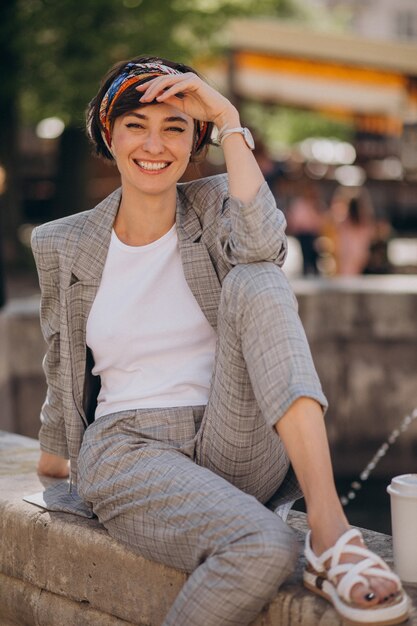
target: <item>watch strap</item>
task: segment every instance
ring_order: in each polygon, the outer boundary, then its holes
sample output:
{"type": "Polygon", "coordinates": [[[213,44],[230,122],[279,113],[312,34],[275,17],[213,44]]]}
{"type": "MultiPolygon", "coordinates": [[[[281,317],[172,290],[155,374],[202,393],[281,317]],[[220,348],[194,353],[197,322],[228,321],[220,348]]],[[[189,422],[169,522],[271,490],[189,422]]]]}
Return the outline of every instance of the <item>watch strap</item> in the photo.
{"type": "Polygon", "coordinates": [[[237,133],[242,135],[246,143],[250,149],[253,149],[249,144],[244,133],[248,132],[250,133],[249,129],[242,127],[229,128],[226,126],[219,131],[217,139],[218,143],[222,145],[225,138],[232,134],[237,133]]]}

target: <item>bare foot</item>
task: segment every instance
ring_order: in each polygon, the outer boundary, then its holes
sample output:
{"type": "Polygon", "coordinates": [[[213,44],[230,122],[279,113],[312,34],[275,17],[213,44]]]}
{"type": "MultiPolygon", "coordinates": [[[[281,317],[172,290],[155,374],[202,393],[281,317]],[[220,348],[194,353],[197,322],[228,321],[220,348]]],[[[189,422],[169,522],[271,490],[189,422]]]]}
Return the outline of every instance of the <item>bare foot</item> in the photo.
{"type": "MultiPolygon", "coordinates": [[[[368,585],[358,583],[353,587],[350,595],[353,603],[360,607],[371,607],[378,604],[395,602],[396,597],[400,593],[396,583],[381,577],[362,574],[368,581],[368,585]]],[[[350,527],[344,523],[340,522],[332,533],[325,534],[321,528],[312,528],[311,545],[314,555],[319,556],[334,545],[337,540],[343,533],[347,531],[350,527]]],[[[349,553],[340,555],[339,563],[356,563],[364,559],[362,556],[349,553]]],[[[360,547],[366,547],[360,537],[354,537],[345,545],[356,545],[360,547]]],[[[326,569],[330,567],[330,557],[325,563],[326,569]]],[[[336,577],[336,585],[340,580],[343,575],[336,577]]],[[[372,567],[379,568],[379,564],[372,567]]]]}

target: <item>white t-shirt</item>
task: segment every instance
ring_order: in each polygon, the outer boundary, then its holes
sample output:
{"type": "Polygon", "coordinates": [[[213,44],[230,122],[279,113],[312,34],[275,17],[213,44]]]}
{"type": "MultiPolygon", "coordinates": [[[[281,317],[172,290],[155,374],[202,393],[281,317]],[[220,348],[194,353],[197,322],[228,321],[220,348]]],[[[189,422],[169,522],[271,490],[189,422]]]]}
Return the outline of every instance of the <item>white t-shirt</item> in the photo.
{"type": "Polygon", "coordinates": [[[101,385],[95,417],[129,409],[203,405],[207,403],[209,387],[213,369],[216,335],[193,295],[185,279],[178,244],[176,224],[158,240],[143,246],[130,246],[121,242],[113,231],[100,285],[87,321],[86,340],[93,353],[95,363],[93,374],[101,376],[101,385]]]}

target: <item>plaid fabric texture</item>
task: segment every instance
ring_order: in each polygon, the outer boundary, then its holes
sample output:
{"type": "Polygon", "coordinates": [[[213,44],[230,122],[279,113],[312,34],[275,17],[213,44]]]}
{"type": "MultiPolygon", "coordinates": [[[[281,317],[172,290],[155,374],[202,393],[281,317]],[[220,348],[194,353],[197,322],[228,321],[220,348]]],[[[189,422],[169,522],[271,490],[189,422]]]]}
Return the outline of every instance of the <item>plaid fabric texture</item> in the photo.
{"type": "MultiPolygon", "coordinates": [[[[47,352],[43,363],[49,391],[41,412],[40,446],[45,451],[71,459],[72,482],[76,482],[78,455],[85,429],[91,420],[87,407],[94,406],[89,395],[91,377],[91,363],[86,354],[86,322],[99,285],[110,242],[111,232],[121,198],[121,189],[117,189],[93,209],[51,222],[34,229],[32,237],[32,248],[38,271],[41,290],[41,328],[47,344],[47,352]]],[[[252,202],[243,204],[228,194],[227,175],[219,175],[178,185],[176,221],[180,251],[186,279],[196,299],[211,325],[216,329],[221,287],[224,278],[234,265],[266,260],[281,266],[286,256],[285,220],[265,182],[252,202]]]]}
{"type": "Polygon", "coordinates": [[[35,230],[32,243],[42,288],[41,325],[48,347],[44,364],[49,391],[42,410],[40,439],[42,450],[70,457],[73,481],[78,477],[78,491],[113,536],[145,556],[192,573],[164,621],[164,626],[212,626],[249,624],[272,597],[293,566],[296,556],[295,539],[285,523],[265,506],[287,505],[301,494],[274,425],[298,396],[310,396],[327,408],[297,311],[297,302],[280,267],[286,255],[285,221],[265,183],[252,203],[245,205],[228,196],[227,176],[218,176],[178,186],[177,229],[185,276],[196,299],[218,335],[215,364],[207,406],[128,411],[105,416],[90,424],[86,408],[89,368],[85,340],[86,321],[100,281],[121,192],[116,191],[93,210],[47,224],[35,230]]]}
{"type": "Polygon", "coordinates": [[[289,460],[273,425],[298,396],[307,395],[326,405],[296,310],[296,303],[282,270],[270,263],[236,265],[224,280],[219,310],[218,333],[214,373],[207,406],[125,411],[100,418],[87,429],[79,457],[79,491],[114,538],[127,544],[143,556],[188,571],[191,575],[164,621],[164,626],[249,624],[272,597],[290,571],[296,555],[293,537],[281,518],[262,506],[277,492],[281,503],[299,495],[288,472],[289,460]]]}

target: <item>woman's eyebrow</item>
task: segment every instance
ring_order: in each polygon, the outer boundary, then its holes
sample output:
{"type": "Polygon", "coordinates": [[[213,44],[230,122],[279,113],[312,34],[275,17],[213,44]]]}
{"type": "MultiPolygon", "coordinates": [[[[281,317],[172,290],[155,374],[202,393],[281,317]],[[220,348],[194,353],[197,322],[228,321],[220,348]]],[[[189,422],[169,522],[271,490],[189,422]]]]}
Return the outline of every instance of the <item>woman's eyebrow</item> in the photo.
{"type": "MultiPolygon", "coordinates": [[[[181,122],[187,125],[188,125],[188,121],[184,118],[181,116],[170,116],[165,118],[164,119],[165,122],[181,122]]],[[[149,117],[143,114],[134,112],[131,112],[127,114],[129,116],[133,116],[143,120],[147,120],[150,118],[149,117]]]]}
{"type": "Polygon", "coordinates": [[[165,118],[165,121],[172,122],[182,122],[187,125],[188,125],[188,121],[184,118],[180,116],[172,116],[165,118]]]}

